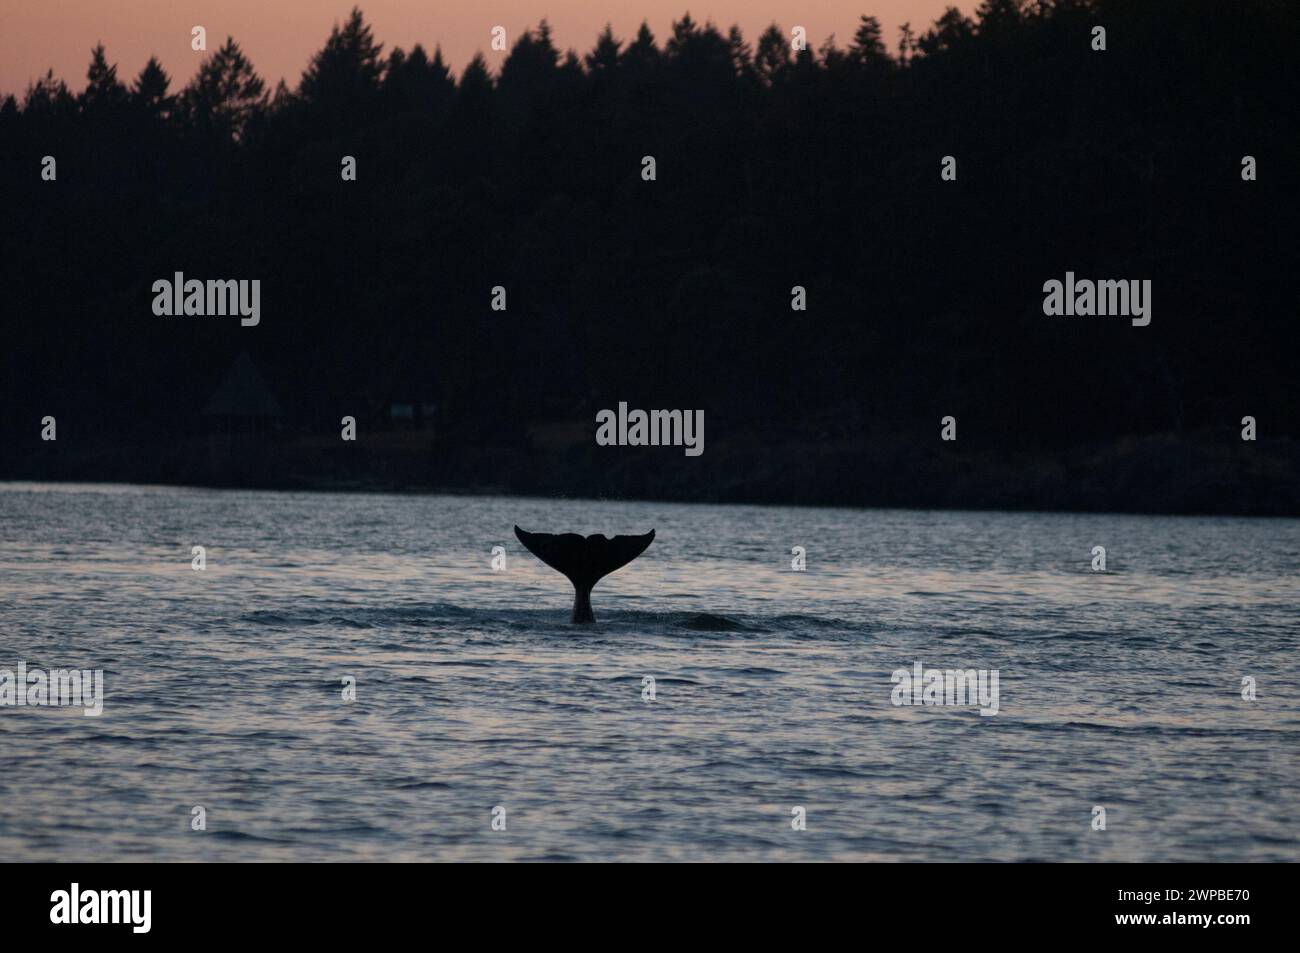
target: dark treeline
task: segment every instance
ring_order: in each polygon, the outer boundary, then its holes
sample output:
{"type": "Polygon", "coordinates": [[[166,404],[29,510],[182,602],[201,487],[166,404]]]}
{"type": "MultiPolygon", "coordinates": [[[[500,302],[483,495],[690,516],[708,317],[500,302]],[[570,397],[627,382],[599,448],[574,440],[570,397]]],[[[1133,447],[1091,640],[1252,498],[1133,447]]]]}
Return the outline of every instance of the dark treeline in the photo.
{"type": "Polygon", "coordinates": [[[204,480],[201,409],[238,354],[248,352],[285,409],[281,437],[252,482],[312,484],[325,477],[522,491],[804,502],[1298,512],[1296,178],[1300,165],[1295,7],[1282,1],[985,0],[970,18],[952,9],[932,25],[886,39],[870,16],[851,37],[792,53],[788,25],[752,39],[683,17],[666,37],[600,35],[590,53],[560,52],[545,24],[517,38],[494,76],[480,56],[455,77],[437,51],[385,49],[359,13],[335,27],[294,88],[270,88],[232,39],[207,54],[190,84],[178,89],[156,59],[131,80],[97,47],[80,95],[52,75],[0,103],[4,437],[0,476],[204,480]],[[705,409],[705,455],[595,447],[594,412],[623,400],[632,407],[705,409]],[[1042,284],[1071,270],[1079,277],[1152,280],[1152,325],[1138,329],[1121,317],[1044,317],[1042,284]],[[180,270],[188,277],[261,279],[261,325],[244,329],[234,317],[155,317],[151,284],[180,270]],[[387,440],[392,403],[437,403],[429,440],[387,440]],[[339,418],[356,415],[361,441],[341,446],[339,418]],[[940,417],[957,417],[958,442],[940,443],[940,417]],[[42,416],[58,418],[58,443],[38,440],[42,416]],[[1242,416],[1257,417],[1260,440],[1240,440],[1242,416]],[[957,182],[940,180],[941,157],[957,158],[957,182]],[[357,182],[341,181],[342,156],[357,157],[357,182]],[[1257,158],[1259,181],[1242,181],[1242,156],[1257,158]],[[790,310],[792,286],[807,288],[807,311],[790,310]],[[490,310],[495,285],[507,288],[508,311],[490,310]],[[45,155],[57,158],[57,181],[40,180],[45,155]],[[1093,26],[1106,27],[1106,52],[1092,50],[1093,26]],[[657,181],[642,180],[645,155],[656,158],[657,181]]]}

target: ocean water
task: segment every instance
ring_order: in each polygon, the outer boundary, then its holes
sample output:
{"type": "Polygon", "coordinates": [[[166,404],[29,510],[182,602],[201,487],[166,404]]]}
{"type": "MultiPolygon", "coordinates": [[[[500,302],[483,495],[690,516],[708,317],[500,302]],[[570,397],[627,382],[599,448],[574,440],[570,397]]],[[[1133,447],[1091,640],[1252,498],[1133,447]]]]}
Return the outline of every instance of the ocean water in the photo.
{"type": "Polygon", "coordinates": [[[0,707],[0,860],[565,860],[1300,861],[1299,520],[890,511],[422,496],[236,492],[166,487],[0,484],[0,667],[104,669],[104,713],[96,718],[66,707],[0,707]],[[572,588],[514,540],[512,525],[539,532],[659,533],[650,550],[594,590],[595,626],[569,626],[572,588]],[[914,665],[999,671],[999,709],[893,705],[891,672],[914,665]],[[1107,572],[1090,569],[1095,545],[1107,548],[1107,572]],[[791,570],[792,546],[806,547],[807,570],[791,570]],[[206,570],[190,569],[193,545],[206,546],[206,570]],[[205,808],[207,830],[190,830],[193,807],[205,808]],[[491,570],[493,546],[505,547],[505,571],[491,570]],[[1242,699],[1242,677],[1255,678],[1257,698],[1242,699]],[[1095,806],[1106,808],[1106,830],[1092,830],[1095,806]],[[356,679],[356,701],[343,701],[343,679],[356,679]],[[493,808],[504,808],[505,830],[492,830],[493,808]],[[807,829],[792,829],[793,809],[802,807],[807,829]],[[655,699],[642,699],[646,676],[655,678],[655,699]]]}

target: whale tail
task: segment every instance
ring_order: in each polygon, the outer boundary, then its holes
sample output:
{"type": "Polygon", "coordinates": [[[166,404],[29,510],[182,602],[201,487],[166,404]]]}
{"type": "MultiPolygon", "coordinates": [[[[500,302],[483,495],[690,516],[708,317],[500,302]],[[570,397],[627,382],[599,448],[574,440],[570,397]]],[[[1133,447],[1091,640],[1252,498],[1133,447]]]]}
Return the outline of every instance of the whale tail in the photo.
{"type": "Polygon", "coordinates": [[[513,528],[518,539],[533,555],[568,578],[575,588],[575,601],[571,620],[574,624],[595,622],[590,600],[591,590],[600,579],[630,562],[646,550],[655,537],[655,530],[643,535],[622,535],[609,539],[599,534],[586,537],[574,533],[561,534],[531,533],[521,530],[517,525],[513,528]]]}

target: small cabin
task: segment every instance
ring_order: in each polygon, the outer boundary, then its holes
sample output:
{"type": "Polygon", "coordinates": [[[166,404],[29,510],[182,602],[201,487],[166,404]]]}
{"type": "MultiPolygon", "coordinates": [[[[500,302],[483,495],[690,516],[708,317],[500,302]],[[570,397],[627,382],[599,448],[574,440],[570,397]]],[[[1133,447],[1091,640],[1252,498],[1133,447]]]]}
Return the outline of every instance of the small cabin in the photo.
{"type": "Polygon", "coordinates": [[[215,475],[224,478],[256,475],[268,462],[261,456],[284,427],[284,414],[280,404],[249,355],[242,352],[219,383],[202,410],[208,445],[209,463],[215,475]]]}

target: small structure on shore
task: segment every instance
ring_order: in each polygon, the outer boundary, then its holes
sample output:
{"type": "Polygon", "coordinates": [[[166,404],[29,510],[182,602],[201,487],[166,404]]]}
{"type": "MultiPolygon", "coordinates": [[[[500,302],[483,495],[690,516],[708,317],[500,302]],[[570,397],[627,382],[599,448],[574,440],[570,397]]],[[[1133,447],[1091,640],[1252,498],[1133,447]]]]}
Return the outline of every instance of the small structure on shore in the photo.
{"type": "Polygon", "coordinates": [[[254,476],[269,463],[264,453],[284,427],[284,412],[248,353],[244,352],[239,355],[214,391],[202,410],[207,435],[209,464],[213,476],[225,480],[254,476]]]}

